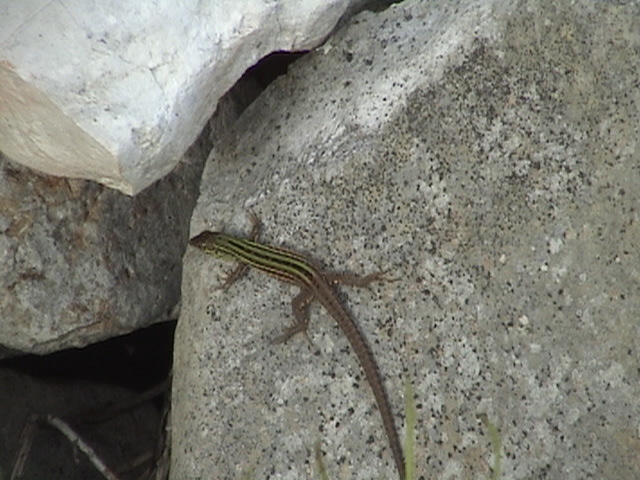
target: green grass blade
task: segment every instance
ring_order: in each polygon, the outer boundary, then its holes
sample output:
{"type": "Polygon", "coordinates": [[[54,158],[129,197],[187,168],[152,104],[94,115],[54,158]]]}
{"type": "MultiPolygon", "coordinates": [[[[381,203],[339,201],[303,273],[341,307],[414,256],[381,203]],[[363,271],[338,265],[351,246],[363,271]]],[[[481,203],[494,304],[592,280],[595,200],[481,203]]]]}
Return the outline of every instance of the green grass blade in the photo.
{"type": "Polygon", "coordinates": [[[413,388],[409,382],[405,382],[405,399],[406,421],[406,433],[404,450],[405,454],[406,480],[411,480],[415,478],[415,436],[416,420],[417,416],[414,399],[413,388]]]}

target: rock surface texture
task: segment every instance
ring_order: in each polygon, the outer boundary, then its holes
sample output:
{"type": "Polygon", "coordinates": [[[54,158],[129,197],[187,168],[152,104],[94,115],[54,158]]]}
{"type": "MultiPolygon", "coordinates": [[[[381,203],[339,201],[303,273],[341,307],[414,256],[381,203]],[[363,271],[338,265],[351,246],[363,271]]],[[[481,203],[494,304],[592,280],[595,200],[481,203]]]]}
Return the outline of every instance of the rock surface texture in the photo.
{"type": "MultiPolygon", "coordinates": [[[[483,416],[496,426],[501,440],[501,478],[528,479],[639,478],[640,345],[639,172],[640,14],[637,3],[577,1],[446,1],[406,1],[380,13],[362,12],[318,50],[310,53],[267,89],[212,152],[205,172],[201,200],[192,222],[192,236],[204,229],[247,232],[246,209],[251,208],[264,220],[263,240],[310,252],[331,269],[361,273],[387,269],[396,281],[377,285],[371,290],[344,289],[346,300],[379,361],[398,420],[404,420],[403,383],[412,383],[418,407],[416,457],[418,478],[490,479],[496,460],[483,416]]],[[[252,271],[224,292],[218,289],[231,265],[189,248],[185,259],[182,314],[177,330],[174,368],[172,478],[311,478],[315,473],[314,447],[318,441],[331,478],[396,478],[392,460],[373,400],[353,353],[329,316],[321,308],[311,307],[310,345],[301,336],[284,345],[269,344],[292,320],[289,303],[296,290],[252,271]]]]}
{"type": "Polygon", "coordinates": [[[209,146],[195,145],[185,156],[179,168],[137,196],[131,197],[90,181],[59,178],[40,174],[8,160],[0,154],[0,295],[0,358],[20,352],[44,354],[72,347],[80,347],[175,317],[180,294],[182,256],[188,236],[189,220],[197,195],[198,180],[209,146]]]}
{"type": "Polygon", "coordinates": [[[0,9],[0,148],[9,158],[48,174],[94,180],[129,194],[137,193],[172,170],[213,114],[218,100],[249,67],[271,52],[304,50],[316,46],[328,35],[348,9],[360,4],[362,0],[280,0],[264,2],[230,0],[173,2],[164,0],[53,1],[38,0],[26,2],[9,2],[0,9]]]}

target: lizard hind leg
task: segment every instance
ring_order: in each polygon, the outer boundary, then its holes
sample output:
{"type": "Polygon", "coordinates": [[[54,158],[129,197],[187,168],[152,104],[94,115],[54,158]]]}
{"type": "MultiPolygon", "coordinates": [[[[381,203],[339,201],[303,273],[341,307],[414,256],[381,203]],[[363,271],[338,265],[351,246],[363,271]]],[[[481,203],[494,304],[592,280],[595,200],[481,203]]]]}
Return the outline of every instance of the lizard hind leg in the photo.
{"type": "Polygon", "coordinates": [[[312,292],[308,290],[303,290],[291,301],[292,310],[295,320],[293,324],[273,340],[273,344],[285,343],[292,337],[299,333],[305,334],[304,335],[311,346],[314,346],[308,334],[309,316],[308,308],[309,304],[314,297],[312,292]]]}

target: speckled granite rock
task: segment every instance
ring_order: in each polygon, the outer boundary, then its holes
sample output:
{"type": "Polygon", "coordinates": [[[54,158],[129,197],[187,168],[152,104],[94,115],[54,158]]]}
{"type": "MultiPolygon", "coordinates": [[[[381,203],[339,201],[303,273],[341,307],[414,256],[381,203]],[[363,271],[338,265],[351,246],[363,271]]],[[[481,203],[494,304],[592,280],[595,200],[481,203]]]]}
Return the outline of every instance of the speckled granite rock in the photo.
{"type": "MultiPolygon", "coordinates": [[[[640,158],[637,146],[640,21],[636,3],[495,1],[406,1],[378,14],[362,13],[318,51],[297,63],[247,110],[229,138],[212,152],[192,228],[194,234],[205,228],[247,231],[244,208],[252,207],[264,220],[264,240],[312,252],[333,269],[359,272],[390,269],[399,281],[376,286],[373,292],[348,290],[348,302],[379,360],[396,414],[403,419],[403,381],[412,382],[418,407],[416,459],[419,476],[426,478],[489,478],[494,460],[488,433],[477,415],[485,414],[501,433],[502,478],[527,479],[640,478],[638,461],[640,263],[638,218],[640,158]]],[[[319,440],[332,478],[395,478],[392,461],[372,397],[353,354],[327,314],[313,308],[310,333],[315,349],[300,338],[285,346],[268,344],[290,322],[289,299],[295,291],[253,272],[226,291],[216,290],[229,266],[195,251],[186,252],[182,316],[177,329],[173,408],[173,479],[238,478],[245,471],[253,478],[308,478],[314,470],[314,446],[319,440]]]]}

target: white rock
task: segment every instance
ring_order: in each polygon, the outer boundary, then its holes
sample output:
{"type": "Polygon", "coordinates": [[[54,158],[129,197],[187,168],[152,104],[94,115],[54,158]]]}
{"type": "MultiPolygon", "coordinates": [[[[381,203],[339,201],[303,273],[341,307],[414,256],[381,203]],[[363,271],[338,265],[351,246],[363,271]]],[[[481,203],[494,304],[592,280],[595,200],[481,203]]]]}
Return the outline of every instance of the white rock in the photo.
{"type": "Polygon", "coordinates": [[[147,0],[142,2],[69,0],[65,2],[57,1],[7,2],[0,10],[0,145],[4,153],[14,160],[49,174],[95,180],[129,194],[135,194],[170,171],[213,113],[218,100],[248,68],[270,52],[281,50],[304,50],[318,45],[349,7],[356,0],[280,0],[272,2],[225,0],[171,2],[167,0],[147,0]]]}

